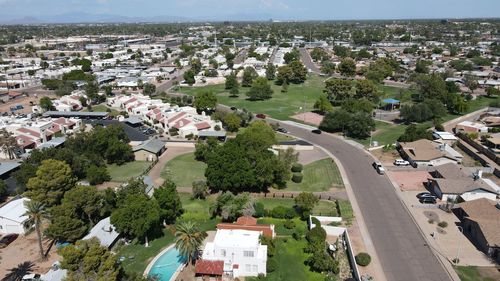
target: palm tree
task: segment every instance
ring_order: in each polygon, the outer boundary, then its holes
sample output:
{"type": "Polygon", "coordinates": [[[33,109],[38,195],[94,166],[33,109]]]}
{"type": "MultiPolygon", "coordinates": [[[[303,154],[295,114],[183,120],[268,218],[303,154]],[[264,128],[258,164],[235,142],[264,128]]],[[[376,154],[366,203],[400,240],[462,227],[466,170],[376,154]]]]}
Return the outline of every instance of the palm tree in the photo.
{"type": "Polygon", "coordinates": [[[35,263],[28,261],[21,263],[16,267],[9,269],[9,273],[2,279],[0,280],[5,281],[21,281],[24,276],[28,274],[32,273],[33,268],[35,263]]]}
{"type": "Polygon", "coordinates": [[[37,201],[32,200],[30,201],[25,201],[24,204],[27,210],[23,216],[28,216],[28,223],[34,225],[37,235],[39,247],[40,255],[41,260],[46,258],[43,249],[41,228],[40,230],[42,220],[46,217],[47,213],[45,207],[42,203],[37,201]]]}
{"type": "Polygon", "coordinates": [[[191,266],[193,262],[196,258],[199,250],[204,240],[207,236],[207,233],[203,231],[200,231],[196,223],[191,221],[180,222],[177,228],[175,235],[176,240],[175,245],[176,249],[184,256],[187,257],[188,266],[191,266]]]}
{"type": "Polygon", "coordinates": [[[15,153],[19,147],[16,139],[12,134],[8,132],[4,129],[0,130],[0,148],[3,153],[11,159],[15,159],[16,158],[16,154],[15,153]]]}

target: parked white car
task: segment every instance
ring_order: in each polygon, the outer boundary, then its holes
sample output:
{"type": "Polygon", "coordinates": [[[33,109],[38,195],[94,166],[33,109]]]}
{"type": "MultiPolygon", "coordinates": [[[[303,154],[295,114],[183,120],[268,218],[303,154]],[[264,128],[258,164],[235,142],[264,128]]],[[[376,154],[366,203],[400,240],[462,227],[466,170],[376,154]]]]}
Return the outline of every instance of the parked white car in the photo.
{"type": "Polygon", "coordinates": [[[406,166],[410,165],[409,161],[408,161],[401,159],[397,159],[394,161],[394,165],[397,166],[406,166]]]}

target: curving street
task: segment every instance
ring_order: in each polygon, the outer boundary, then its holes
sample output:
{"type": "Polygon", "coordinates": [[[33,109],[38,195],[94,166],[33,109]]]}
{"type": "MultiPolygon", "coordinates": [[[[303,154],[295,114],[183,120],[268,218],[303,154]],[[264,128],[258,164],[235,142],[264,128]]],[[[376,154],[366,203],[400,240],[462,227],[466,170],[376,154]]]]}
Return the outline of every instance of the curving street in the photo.
{"type": "Polygon", "coordinates": [[[286,128],[290,134],[323,147],[335,156],[341,163],[346,171],[351,186],[378,256],[387,280],[401,281],[426,280],[442,281],[451,279],[438,259],[429,248],[414,222],[397,195],[392,184],[387,177],[378,175],[372,166],[373,159],[365,152],[341,140],[324,133],[320,135],[312,133],[307,129],[281,122],[280,126],[286,128]]]}

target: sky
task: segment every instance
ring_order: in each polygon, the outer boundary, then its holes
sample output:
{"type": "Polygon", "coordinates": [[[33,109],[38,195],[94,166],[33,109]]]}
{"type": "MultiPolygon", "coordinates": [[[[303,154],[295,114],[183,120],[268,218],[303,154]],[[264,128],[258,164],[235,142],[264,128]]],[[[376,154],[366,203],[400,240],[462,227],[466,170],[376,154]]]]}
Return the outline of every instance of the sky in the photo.
{"type": "Polygon", "coordinates": [[[67,14],[101,14],[134,17],[156,17],[161,16],[180,17],[192,20],[211,20],[262,19],[299,20],[335,20],[358,19],[403,19],[426,18],[459,18],[500,17],[500,0],[0,0],[0,17],[4,19],[14,19],[28,17],[43,18],[67,14]]]}

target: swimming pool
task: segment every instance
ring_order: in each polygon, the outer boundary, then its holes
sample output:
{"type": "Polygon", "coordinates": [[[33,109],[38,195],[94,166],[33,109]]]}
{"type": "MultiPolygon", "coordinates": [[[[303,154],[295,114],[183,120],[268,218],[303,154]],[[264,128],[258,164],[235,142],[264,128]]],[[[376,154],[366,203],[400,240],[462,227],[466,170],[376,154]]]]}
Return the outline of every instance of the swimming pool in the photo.
{"type": "Polygon", "coordinates": [[[186,263],[186,258],[182,256],[179,252],[175,247],[171,247],[164,252],[154,263],[148,273],[148,277],[152,277],[156,276],[158,279],[158,281],[170,281],[173,276],[182,265],[186,263]]]}

